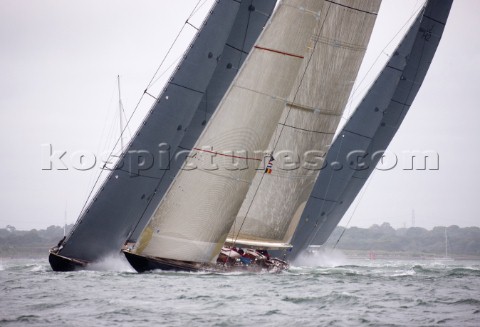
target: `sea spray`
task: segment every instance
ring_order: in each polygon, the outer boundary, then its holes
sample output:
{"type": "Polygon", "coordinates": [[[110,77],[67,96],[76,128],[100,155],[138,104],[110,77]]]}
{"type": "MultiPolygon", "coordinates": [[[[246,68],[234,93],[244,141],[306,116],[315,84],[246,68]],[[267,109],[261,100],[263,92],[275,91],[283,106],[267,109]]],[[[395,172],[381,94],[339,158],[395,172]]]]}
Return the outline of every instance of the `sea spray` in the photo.
{"type": "Polygon", "coordinates": [[[126,259],[123,254],[118,254],[112,254],[103,258],[100,260],[89,265],[88,270],[102,271],[125,272],[136,272],[130,265],[126,259]]]}
{"type": "Polygon", "coordinates": [[[295,266],[320,267],[332,267],[349,264],[349,260],[343,252],[337,249],[328,248],[322,247],[317,247],[315,248],[309,248],[303,251],[292,263],[295,266]]]}

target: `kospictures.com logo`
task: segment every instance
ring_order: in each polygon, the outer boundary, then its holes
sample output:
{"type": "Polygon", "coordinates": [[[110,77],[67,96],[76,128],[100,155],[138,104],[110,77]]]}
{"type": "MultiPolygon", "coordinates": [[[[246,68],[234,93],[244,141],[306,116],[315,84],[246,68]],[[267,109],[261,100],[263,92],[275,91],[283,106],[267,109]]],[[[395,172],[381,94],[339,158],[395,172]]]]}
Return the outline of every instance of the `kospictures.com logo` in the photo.
{"type": "Polygon", "coordinates": [[[267,150],[250,151],[237,149],[233,150],[218,150],[211,146],[203,146],[199,148],[172,151],[168,145],[161,143],[154,151],[145,149],[128,150],[121,154],[114,154],[107,152],[98,155],[93,152],[81,150],[69,151],[62,149],[54,149],[53,144],[41,144],[41,169],[46,171],[61,170],[74,170],[85,171],[97,168],[113,170],[114,169],[126,169],[134,175],[153,170],[168,170],[174,167],[184,170],[193,170],[197,169],[210,170],[242,170],[251,167],[260,170],[265,170],[269,162],[273,169],[286,171],[303,169],[308,170],[322,170],[328,167],[333,170],[351,169],[356,170],[367,170],[374,166],[376,170],[387,171],[395,169],[410,170],[439,170],[439,153],[431,150],[407,150],[396,153],[382,150],[372,153],[362,150],[353,150],[341,155],[335,156],[335,160],[328,161],[326,157],[326,151],[318,150],[311,150],[300,153],[294,150],[278,150],[274,152],[267,150]]]}

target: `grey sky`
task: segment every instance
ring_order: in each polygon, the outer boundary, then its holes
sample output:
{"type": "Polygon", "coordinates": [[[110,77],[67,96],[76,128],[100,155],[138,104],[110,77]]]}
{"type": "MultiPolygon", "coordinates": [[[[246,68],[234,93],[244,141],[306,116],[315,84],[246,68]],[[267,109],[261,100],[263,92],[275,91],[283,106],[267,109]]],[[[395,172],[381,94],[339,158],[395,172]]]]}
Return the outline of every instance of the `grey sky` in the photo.
{"type": "MultiPolygon", "coordinates": [[[[63,224],[66,205],[69,224],[75,221],[98,170],[83,171],[42,171],[42,144],[52,144],[54,149],[67,151],[67,157],[75,151],[82,150],[98,153],[110,149],[118,132],[116,74],[122,75],[122,96],[127,115],[131,113],[152,75],[197,1],[66,1],[0,0],[0,139],[0,179],[2,183],[0,190],[0,227],[10,224],[22,229],[37,228],[63,224]]],[[[480,23],[475,15],[480,9],[480,2],[473,0],[455,0],[443,39],[421,90],[404,123],[389,149],[398,154],[407,150],[433,150],[440,154],[440,169],[436,171],[407,171],[397,167],[390,171],[377,171],[367,186],[350,225],[365,226],[386,221],[397,227],[411,225],[411,212],[415,209],[416,225],[425,227],[456,224],[463,226],[479,225],[475,186],[480,184],[480,178],[476,168],[480,157],[477,151],[480,143],[476,125],[480,120],[476,96],[480,82],[480,40],[476,34],[480,29],[480,23]]],[[[394,47],[399,37],[382,52],[386,45],[423,1],[417,0],[402,1],[384,0],[367,55],[359,77],[363,77],[380,53],[380,59],[356,93],[350,111],[394,47]]],[[[195,30],[188,26],[165,67],[175,62],[195,30]]],[[[146,98],[133,122],[133,131],[152,101],[146,98]]],[[[213,2],[209,1],[192,21],[199,26],[203,11],[213,2]]],[[[153,86],[151,93],[157,94],[168,73],[153,86]]],[[[351,210],[340,224],[345,225],[351,214],[351,210]]]]}

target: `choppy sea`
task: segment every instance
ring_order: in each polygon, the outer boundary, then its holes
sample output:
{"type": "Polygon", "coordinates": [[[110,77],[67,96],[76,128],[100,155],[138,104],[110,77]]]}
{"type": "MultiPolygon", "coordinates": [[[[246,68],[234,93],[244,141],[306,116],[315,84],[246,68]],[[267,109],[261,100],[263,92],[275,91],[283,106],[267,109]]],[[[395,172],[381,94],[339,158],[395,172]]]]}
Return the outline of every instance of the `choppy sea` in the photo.
{"type": "Polygon", "coordinates": [[[317,257],[295,264],[287,271],[276,274],[233,273],[229,274],[165,272],[159,271],[137,275],[125,261],[114,257],[94,266],[92,270],[63,273],[52,271],[46,258],[33,260],[0,259],[0,326],[212,326],[480,326],[480,261],[383,260],[349,259],[337,252],[333,258],[317,257]]]}

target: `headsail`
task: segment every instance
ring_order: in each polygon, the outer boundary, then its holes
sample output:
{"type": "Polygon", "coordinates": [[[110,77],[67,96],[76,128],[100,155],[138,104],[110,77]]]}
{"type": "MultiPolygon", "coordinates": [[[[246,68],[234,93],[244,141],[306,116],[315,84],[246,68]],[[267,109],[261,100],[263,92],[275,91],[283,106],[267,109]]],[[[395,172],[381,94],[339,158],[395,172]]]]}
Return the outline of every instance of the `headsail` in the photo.
{"type": "Polygon", "coordinates": [[[181,171],[162,200],[153,217],[141,235],[134,253],[149,256],[195,262],[214,262],[221,249],[250,185],[260,158],[254,156],[255,151],[266,149],[279,120],[301,67],[304,56],[311,41],[312,34],[318,24],[325,2],[316,0],[287,0],[280,3],[270,21],[216,111],[212,119],[195,145],[195,150],[191,155],[189,165],[197,169],[181,171]],[[237,159],[247,164],[241,170],[234,167],[225,167],[225,160],[237,159]]]}
{"type": "Polygon", "coordinates": [[[228,242],[253,246],[275,248],[287,247],[295,230],[324,159],[325,154],[332,140],[346,104],[369,40],[380,4],[380,0],[367,1],[326,1],[301,68],[280,119],[268,147],[275,157],[267,174],[262,170],[258,170],[229,235],[228,242]]]}
{"type": "Polygon", "coordinates": [[[252,48],[260,33],[270,17],[277,0],[243,0],[229,36],[227,40],[221,56],[217,58],[218,64],[212,78],[190,123],[185,129],[183,137],[175,149],[172,144],[169,168],[162,177],[158,185],[155,197],[130,237],[130,241],[136,241],[139,235],[152,215],[156,207],[178,172],[185,163],[186,156],[193,147],[224,95],[252,48]]]}
{"type": "MultiPolygon", "coordinates": [[[[94,261],[107,254],[119,251],[124,242],[136,225],[140,228],[147,222],[141,219],[148,215],[148,210],[153,210],[163,194],[158,185],[168,168],[159,157],[151,158],[155,168],[145,171],[138,163],[142,154],[158,155],[160,151],[159,144],[166,143],[175,150],[187,133],[189,138],[197,138],[201,131],[198,126],[193,130],[188,129],[191,125],[195,112],[205,112],[202,101],[209,95],[213,94],[207,90],[216,89],[223,93],[237,72],[225,60],[241,57],[249,52],[253,41],[257,38],[274,7],[276,0],[256,0],[252,1],[218,0],[212,9],[177,69],[122,157],[114,171],[112,171],[88,206],[81,215],[60,252],[62,256],[89,261],[94,261]],[[246,42],[235,42],[243,39],[246,42]]],[[[221,95],[210,96],[208,101],[218,102],[221,95]]]]}
{"type": "Polygon", "coordinates": [[[381,156],[371,159],[373,153],[385,150],[400,126],[412,103],[425,77],[442,35],[453,0],[430,0],[411,27],[396,51],[334,142],[327,156],[327,163],[339,161],[344,165],[343,169],[334,170],[328,165],[322,171],[316,183],[292,242],[294,246],[288,257],[293,258],[303,249],[312,244],[320,245],[325,243],[374,169],[381,156]],[[354,155],[350,158],[346,156],[353,151],[359,151],[358,155],[368,154],[362,160],[366,166],[357,166],[354,155]]]}

